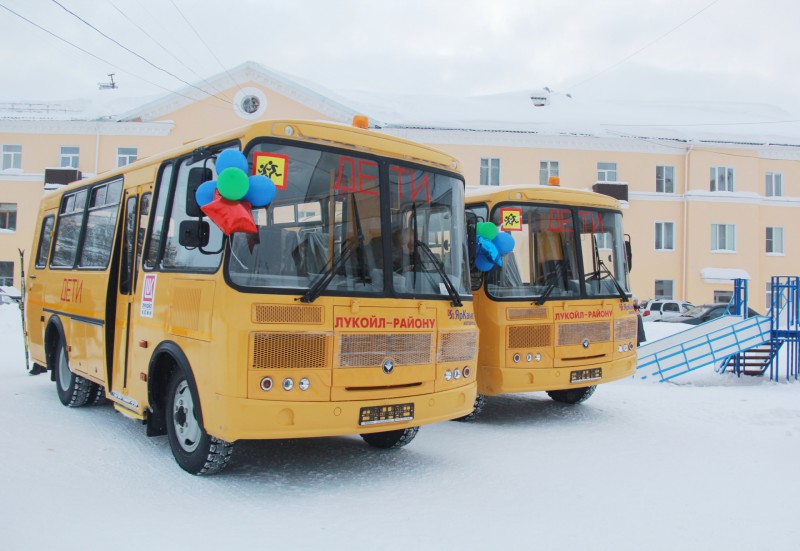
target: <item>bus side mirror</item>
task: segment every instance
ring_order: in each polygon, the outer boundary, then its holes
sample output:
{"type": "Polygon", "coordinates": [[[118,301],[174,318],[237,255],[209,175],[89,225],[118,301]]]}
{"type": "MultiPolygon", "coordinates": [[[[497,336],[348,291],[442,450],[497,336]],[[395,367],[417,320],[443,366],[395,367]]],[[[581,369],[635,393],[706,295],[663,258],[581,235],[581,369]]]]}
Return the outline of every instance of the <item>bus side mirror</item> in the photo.
{"type": "Polygon", "coordinates": [[[205,182],[213,178],[213,174],[210,168],[202,167],[194,167],[190,169],[188,178],[186,202],[185,208],[187,216],[192,217],[202,217],[203,213],[196,199],[196,192],[198,187],[205,182]]]}
{"type": "Polygon", "coordinates": [[[208,222],[204,220],[185,220],[180,223],[179,230],[179,244],[184,247],[189,248],[201,248],[208,245],[210,236],[210,226],[208,222]]]}
{"type": "Polygon", "coordinates": [[[630,235],[625,234],[625,239],[624,244],[627,264],[629,273],[632,269],[632,248],[630,240],[630,235]]]}
{"type": "Polygon", "coordinates": [[[470,267],[474,265],[477,245],[477,227],[478,219],[477,215],[470,211],[465,212],[466,222],[467,241],[469,260],[470,267]]]}

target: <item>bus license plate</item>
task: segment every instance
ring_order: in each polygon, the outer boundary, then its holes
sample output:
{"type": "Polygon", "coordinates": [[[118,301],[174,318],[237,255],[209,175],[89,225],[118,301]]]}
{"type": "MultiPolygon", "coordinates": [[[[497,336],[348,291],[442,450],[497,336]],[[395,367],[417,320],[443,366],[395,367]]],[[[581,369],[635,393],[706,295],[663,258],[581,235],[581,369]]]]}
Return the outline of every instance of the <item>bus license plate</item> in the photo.
{"type": "Polygon", "coordinates": [[[594,380],[598,380],[602,378],[602,368],[593,368],[591,369],[576,370],[570,372],[570,383],[574,383],[594,380]]]}
{"type": "Polygon", "coordinates": [[[361,426],[408,421],[414,418],[414,403],[408,403],[402,404],[366,407],[360,409],[360,418],[359,423],[361,426]]]}

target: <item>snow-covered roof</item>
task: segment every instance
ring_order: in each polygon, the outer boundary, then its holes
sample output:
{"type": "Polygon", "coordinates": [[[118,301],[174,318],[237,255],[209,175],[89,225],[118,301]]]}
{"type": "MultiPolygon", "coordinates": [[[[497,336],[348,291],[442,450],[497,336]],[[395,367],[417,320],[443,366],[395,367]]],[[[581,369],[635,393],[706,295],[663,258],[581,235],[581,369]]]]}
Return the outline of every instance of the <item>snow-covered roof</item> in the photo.
{"type": "MultiPolygon", "coordinates": [[[[389,129],[451,130],[465,132],[484,132],[617,138],[657,141],[662,144],[673,142],[678,150],[688,142],[695,144],[726,144],[748,146],[775,146],[800,147],[800,116],[781,107],[757,102],[746,103],[725,101],[659,101],[595,100],[536,90],[520,91],[484,96],[458,97],[416,94],[392,94],[353,90],[330,90],[316,83],[277,71],[251,61],[201,81],[203,89],[222,90],[248,82],[255,82],[287,95],[337,120],[348,123],[354,113],[367,115],[374,126],[389,129]]],[[[0,120],[90,120],[151,121],[205,96],[197,87],[188,86],[173,93],[150,98],[118,98],[107,91],[97,91],[93,98],[49,103],[0,102],[0,120]]]]}

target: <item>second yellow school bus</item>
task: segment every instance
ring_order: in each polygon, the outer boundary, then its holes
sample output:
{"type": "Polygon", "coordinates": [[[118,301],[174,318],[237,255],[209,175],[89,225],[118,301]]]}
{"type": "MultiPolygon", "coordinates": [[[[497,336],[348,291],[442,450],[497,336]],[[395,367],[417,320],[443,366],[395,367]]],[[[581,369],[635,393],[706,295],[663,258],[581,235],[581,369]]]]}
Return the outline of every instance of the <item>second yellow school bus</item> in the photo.
{"type": "Polygon", "coordinates": [[[345,125],[290,120],[259,122],[61,189],[43,198],[29,271],[26,314],[31,354],[37,369],[48,368],[62,403],[75,407],[109,399],[119,412],[146,423],[148,436],[166,434],[177,463],[191,474],[212,474],[226,466],[236,440],[360,434],[368,444],[383,448],[400,447],[413,439],[420,425],[469,414],[476,399],[477,332],[472,315],[464,213],[464,183],[456,160],[438,150],[345,125]],[[247,171],[270,176],[277,190],[268,206],[251,210],[256,232],[223,234],[198,206],[195,189],[215,178],[218,155],[230,148],[244,153],[247,171]],[[394,247],[394,235],[411,235],[409,248],[394,247]]]}
{"type": "Polygon", "coordinates": [[[545,391],[556,401],[577,404],[592,395],[598,384],[633,375],[636,364],[637,318],[632,303],[628,280],[631,244],[625,239],[619,202],[611,197],[591,192],[551,186],[473,187],[467,190],[467,217],[471,240],[475,240],[475,227],[478,222],[489,220],[514,237],[515,245],[512,252],[502,257],[502,265],[484,273],[473,271],[473,291],[475,314],[481,334],[478,361],[478,397],[475,411],[466,418],[471,419],[481,411],[485,395],[538,391],[545,391]]]}

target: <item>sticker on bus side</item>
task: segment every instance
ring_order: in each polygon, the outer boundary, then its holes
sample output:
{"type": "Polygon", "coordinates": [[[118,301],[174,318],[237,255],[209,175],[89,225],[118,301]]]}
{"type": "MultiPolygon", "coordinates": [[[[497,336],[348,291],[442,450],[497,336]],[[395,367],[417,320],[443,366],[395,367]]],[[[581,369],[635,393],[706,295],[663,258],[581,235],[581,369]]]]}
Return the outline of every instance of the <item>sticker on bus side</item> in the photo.
{"type": "Polygon", "coordinates": [[[156,280],[157,274],[152,273],[150,274],[145,274],[144,279],[141,303],[140,312],[140,317],[153,318],[154,300],[156,288],[156,280]]]}

